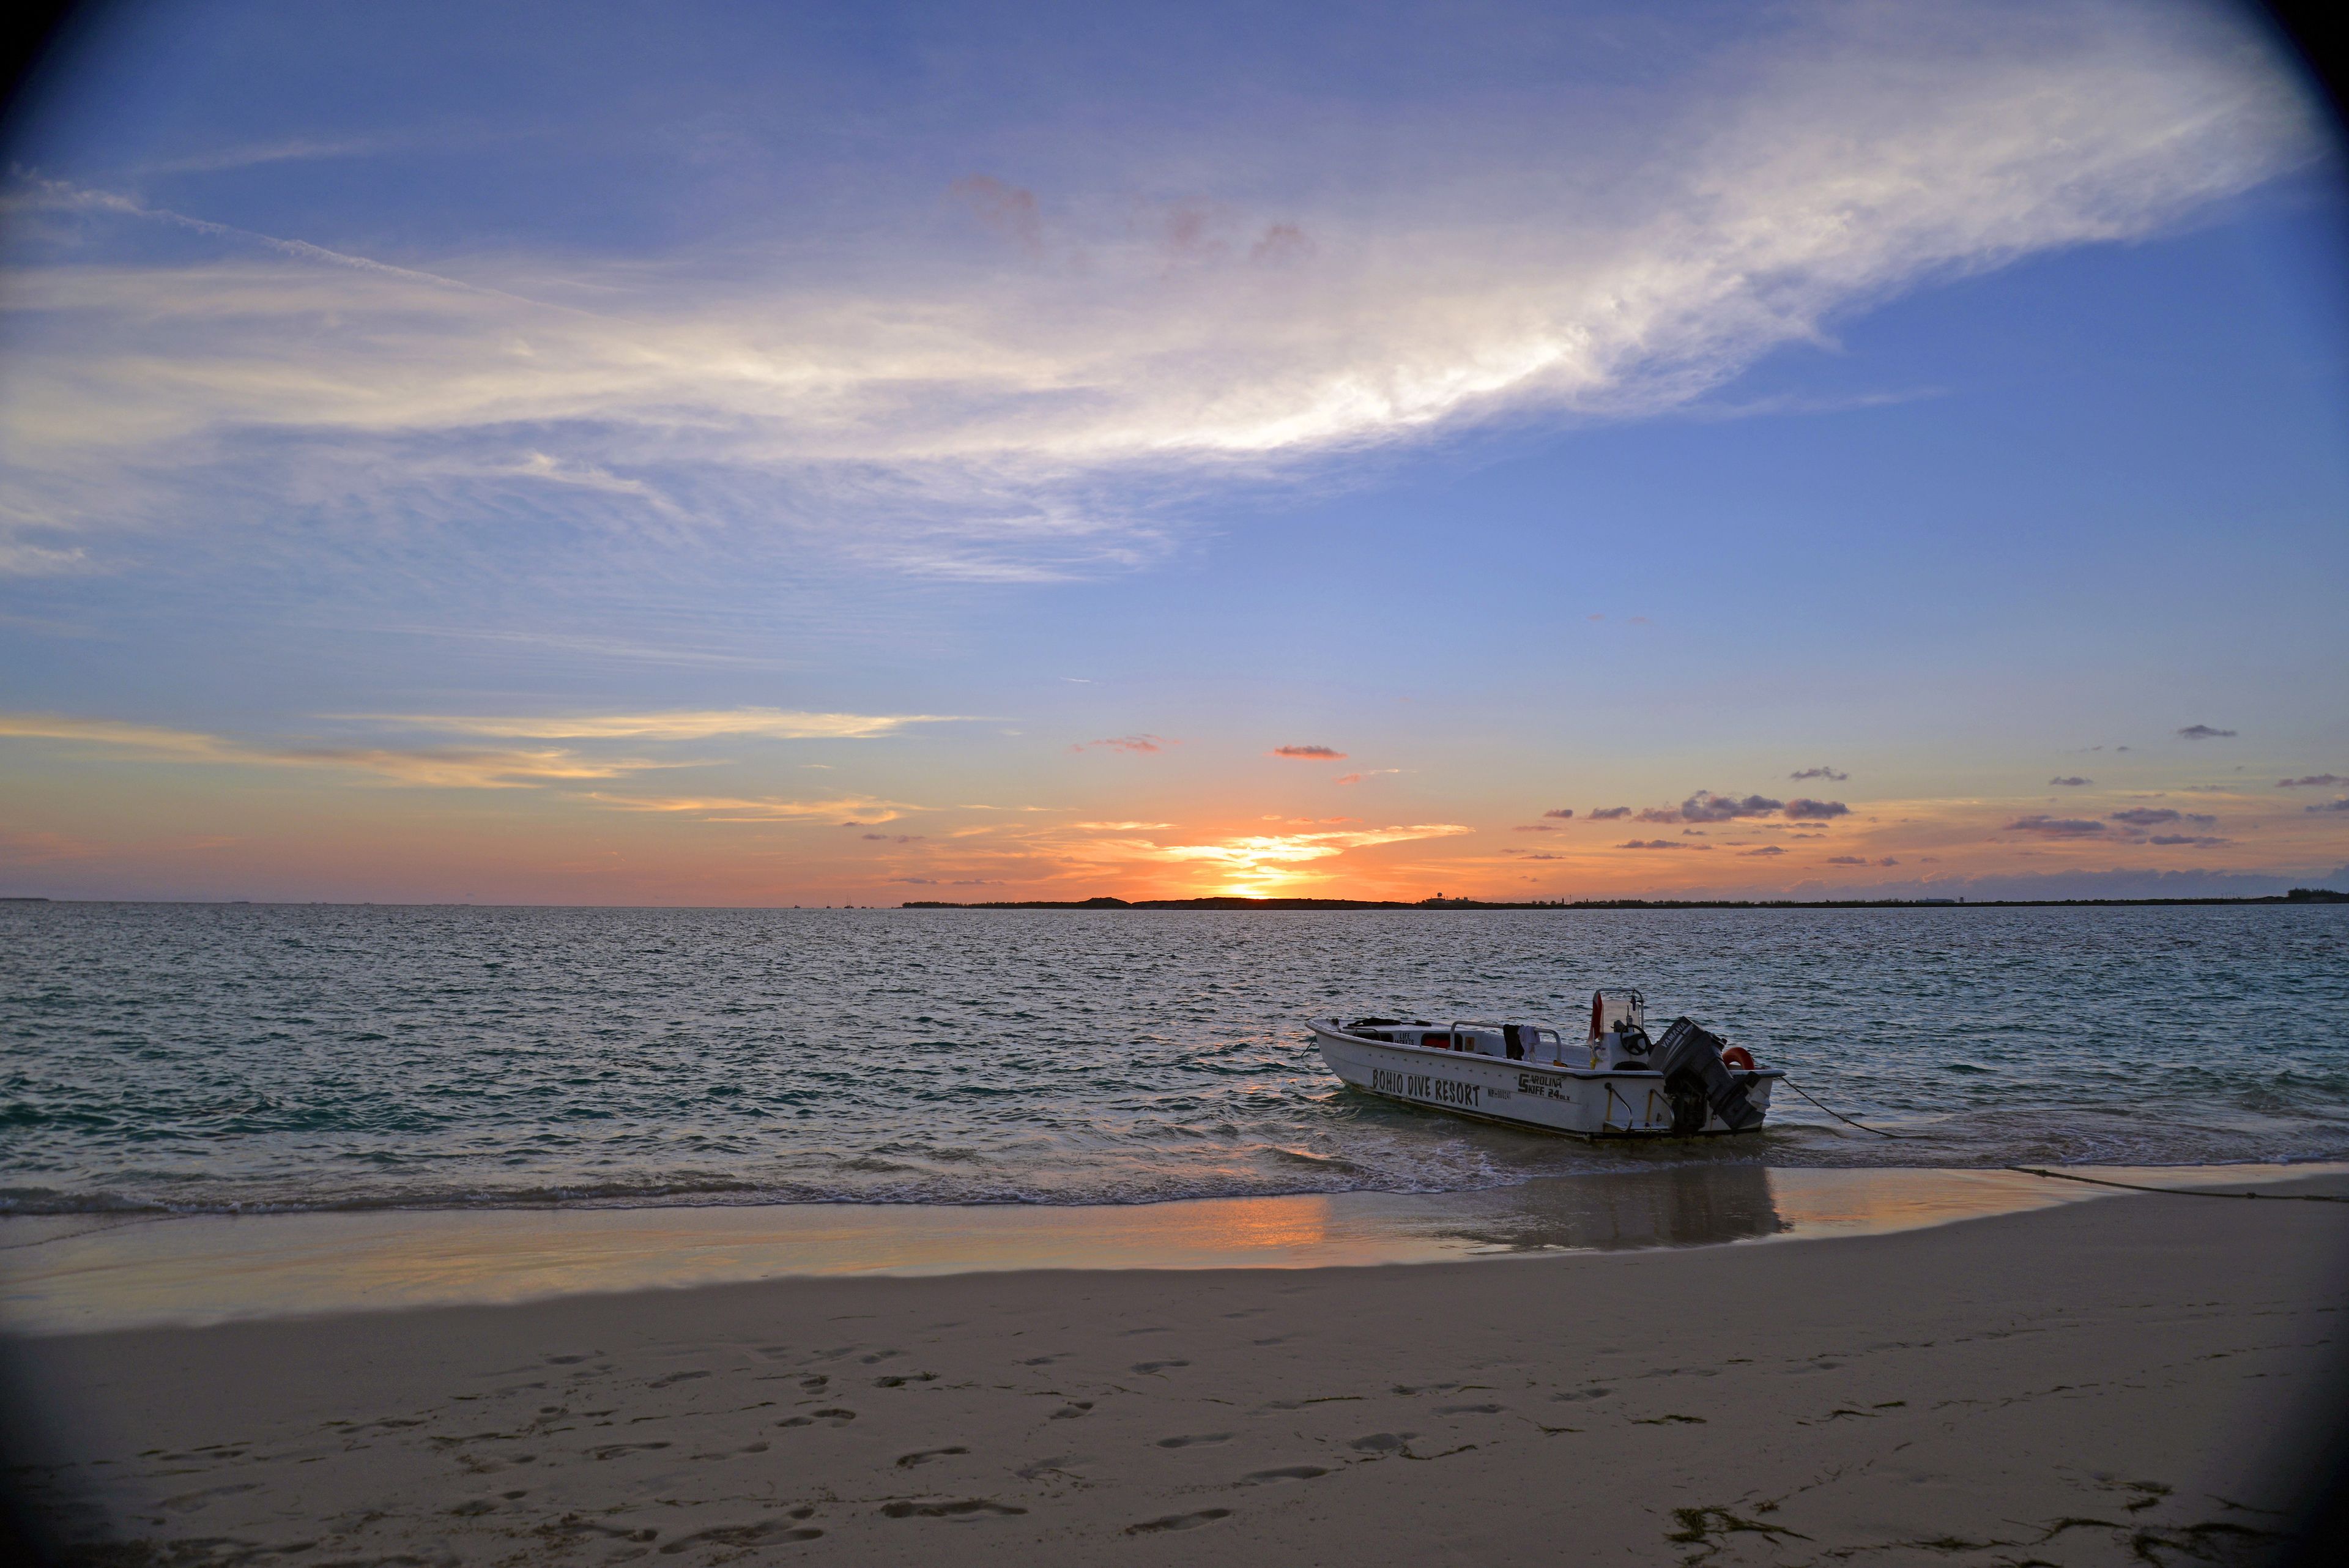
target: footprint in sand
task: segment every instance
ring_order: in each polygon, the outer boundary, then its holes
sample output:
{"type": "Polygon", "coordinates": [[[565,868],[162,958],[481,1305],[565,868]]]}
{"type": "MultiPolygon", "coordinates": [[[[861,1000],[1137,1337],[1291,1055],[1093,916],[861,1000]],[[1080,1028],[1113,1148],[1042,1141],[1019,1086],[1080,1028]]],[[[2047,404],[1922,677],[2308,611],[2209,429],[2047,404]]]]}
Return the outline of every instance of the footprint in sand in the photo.
{"type": "Polygon", "coordinates": [[[1368,1453],[1391,1453],[1402,1451],[1410,1440],[1419,1435],[1414,1432],[1381,1432],[1364,1436],[1352,1440],[1348,1447],[1357,1451],[1368,1453]]]}
{"type": "Polygon", "coordinates": [[[1019,1365],[1030,1366],[1037,1366],[1048,1365],[1060,1359],[1063,1359],[1070,1353],[1054,1353],[1056,1354],[1025,1359],[1019,1365]]]}
{"type": "Polygon", "coordinates": [[[1088,1413],[1093,1407],[1093,1401],[1074,1401],[1053,1413],[1050,1418],[1055,1419],[1077,1418],[1088,1413]]]}
{"type": "Polygon", "coordinates": [[[899,1501],[885,1505],[880,1511],[883,1516],[893,1519],[919,1518],[936,1518],[962,1520],[1021,1515],[1028,1511],[1023,1508],[983,1499],[969,1499],[931,1503],[899,1501]]]}
{"type": "Polygon", "coordinates": [[[819,1528],[800,1526],[797,1522],[812,1516],[813,1508],[804,1506],[792,1510],[786,1516],[743,1525],[715,1527],[678,1538],[658,1548],[662,1554],[673,1555],[684,1552],[702,1544],[732,1547],[750,1547],[774,1542],[802,1542],[820,1538],[824,1532],[819,1528]]]}
{"type": "Polygon", "coordinates": [[[1482,1414],[1487,1415],[1502,1413],[1506,1407],[1496,1403],[1480,1403],[1476,1404],[1454,1405],[1435,1407],[1435,1413],[1441,1415],[1482,1414]]]}
{"type": "Polygon", "coordinates": [[[969,1452],[968,1447],[953,1446],[934,1449],[918,1451],[900,1456],[895,1461],[896,1467],[911,1469],[945,1457],[966,1455],[969,1452]]]}
{"type": "Polygon", "coordinates": [[[1127,1526],[1123,1533],[1135,1535],[1189,1530],[1229,1517],[1233,1511],[1217,1508],[1189,1513],[1167,1516],[1127,1526]]]}
{"type": "Polygon", "coordinates": [[[801,1380],[801,1386],[803,1391],[813,1393],[826,1387],[830,1380],[828,1375],[817,1374],[804,1376],[801,1380]]]}
{"type": "Polygon", "coordinates": [[[1132,1372],[1142,1375],[1157,1375],[1168,1369],[1187,1366],[1192,1364],[1185,1360],[1165,1360],[1137,1364],[1130,1368],[1132,1372]]]}
{"type": "Polygon", "coordinates": [[[836,1407],[814,1411],[809,1414],[789,1417],[777,1423],[778,1428],[786,1428],[812,1426],[820,1420],[834,1427],[840,1427],[856,1418],[856,1413],[851,1410],[836,1407]]]}
{"type": "Polygon", "coordinates": [[[668,1449],[671,1445],[664,1440],[640,1444],[625,1444],[612,1445],[590,1450],[591,1457],[597,1460],[606,1460],[642,1451],[652,1451],[668,1449]]]}
{"type": "Polygon", "coordinates": [[[257,1490],[258,1482],[227,1485],[180,1495],[163,1501],[160,1506],[182,1513],[200,1511],[217,1499],[257,1490]]]}
{"type": "Polygon", "coordinates": [[[757,1441],[738,1449],[723,1450],[695,1454],[691,1457],[697,1461],[721,1460],[740,1456],[762,1454],[770,1450],[770,1445],[763,1441],[757,1441]]]}
{"type": "Polygon", "coordinates": [[[1157,1440],[1157,1446],[1165,1449],[1180,1449],[1194,1446],[1209,1446],[1217,1445],[1230,1440],[1234,1434],[1226,1432],[1177,1436],[1157,1440]]]}
{"type": "Polygon", "coordinates": [[[911,1383],[919,1383],[936,1380],[938,1375],[930,1371],[917,1374],[899,1376],[886,1376],[875,1378],[874,1382],[876,1387],[890,1388],[902,1386],[911,1383]]]}
{"type": "Polygon", "coordinates": [[[1610,1397],[1613,1391],[1606,1386],[1591,1386],[1582,1389],[1559,1392],[1550,1397],[1556,1402],[1571,1402],[1589,1400],[1610,1397]]]}
{"type": "Polygon", "coordinates": [[[577,1364],[590,1359],[590,1355],[565,1355],[550,1356],[547,1359],[550,1365],[565,1366],[577,1364]]]}
{"type": "Polygon", "coordinates": [[[1301,1481],[1318,1478],[1330,1473],[1326,1468],[1309,1465],[1297,1465],[1265,1469],[1244,1476],[1237,1484],[1253,1485],[1291,1480],[1301,1481]]]}
{"type": "Polygon", "coordinates": [[[654,1380],[647,1386],[651,1388],[662,1388],[678,1383],[709,1377],[712,1374],[706,1370],[691,1370],[673,1373],[654,1380]]]}

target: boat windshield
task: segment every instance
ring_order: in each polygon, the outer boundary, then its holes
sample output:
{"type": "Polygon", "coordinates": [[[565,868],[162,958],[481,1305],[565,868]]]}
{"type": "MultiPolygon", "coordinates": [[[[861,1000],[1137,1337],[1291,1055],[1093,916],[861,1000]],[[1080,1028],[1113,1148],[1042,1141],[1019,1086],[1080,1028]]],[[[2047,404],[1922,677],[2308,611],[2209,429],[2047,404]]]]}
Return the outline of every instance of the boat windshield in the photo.
{"type": "Polygon", "coordinates": [[[1640,992],[1631,989],[1609,989],[1598,992],[1591,1033],[1595,1035],[1605,1033],[1621,1033],[1632,1028],[1645,1030],[1644,996],[1640,992]]]}

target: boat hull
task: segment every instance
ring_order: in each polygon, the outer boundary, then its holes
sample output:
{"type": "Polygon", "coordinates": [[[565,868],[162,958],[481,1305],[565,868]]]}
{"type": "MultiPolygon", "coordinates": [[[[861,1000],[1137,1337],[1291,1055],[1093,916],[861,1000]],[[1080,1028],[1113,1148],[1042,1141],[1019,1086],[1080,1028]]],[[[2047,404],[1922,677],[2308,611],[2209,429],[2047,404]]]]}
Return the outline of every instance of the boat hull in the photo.
{"type": "MultiPolygon", "coordinates": [[[[1570,1067],[1437,1048],[1369,1041],[1318,1021],[1310,1024],[1320,1054],[1330,1069],[1347,1084],[1391,1100],[1479,1119],[1588,1138],[1672,1137],[1673,1111],[1661,1073],[1570,1067]]],[[[1779,1070],[1765,1068],[1740,1075],[1753,1106],[1765,1113],[1779,1070]]],[[[1713,1113],[1699,1136],[1728,1136],[1736,1131],[1713,1113]]]]}

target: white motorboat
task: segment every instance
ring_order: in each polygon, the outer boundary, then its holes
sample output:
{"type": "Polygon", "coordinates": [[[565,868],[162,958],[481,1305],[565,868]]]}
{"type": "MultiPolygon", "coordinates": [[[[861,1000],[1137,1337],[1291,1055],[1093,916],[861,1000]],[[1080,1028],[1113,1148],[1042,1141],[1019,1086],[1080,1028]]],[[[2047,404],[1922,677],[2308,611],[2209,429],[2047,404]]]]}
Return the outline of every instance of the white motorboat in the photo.
{"type": "Polygon", "coordinates": [[[1629,990],[1595,992],[1588,1033],[1571,1044],[1559,1030],[1536,1023],[1448,1022],[1371,1017],[1309,1020],[1318,1049],[1330,1068],[1346,1083],[1391,1099],[1492,1121],[1588,1137],[1690,1137],[1758,1132],[1764,1122],[1773,1086],[1785,1075],[1683,1016],[1655,1039],[1648,1033],[1641,992],[1629,990]]]}

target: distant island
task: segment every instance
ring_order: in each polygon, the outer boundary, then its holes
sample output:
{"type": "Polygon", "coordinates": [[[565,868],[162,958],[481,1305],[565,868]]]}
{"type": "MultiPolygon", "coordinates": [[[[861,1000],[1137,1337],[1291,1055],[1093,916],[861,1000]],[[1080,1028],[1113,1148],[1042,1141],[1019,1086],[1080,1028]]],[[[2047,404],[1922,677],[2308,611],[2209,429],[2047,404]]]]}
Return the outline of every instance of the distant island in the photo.
{"type": "Polygon", "coordinates": [[[1040,909],[1361,910],[1794,909],[2007,908],[2256,905],[2349,903],[2349,892],[2302,888],[2279,896],[2243,897],[2066,899],[1970,899],[1958,898],[1819,900],[1639,899],[1550,900],[1518,902],[1436,898],[1412,902],[1303,898],[1261,898],[1230,896],[1131,901],[1105,896],[1070,901],[1029,900],[964,903],[930,900],[905,901],[903,909],[1040,909]]]}

